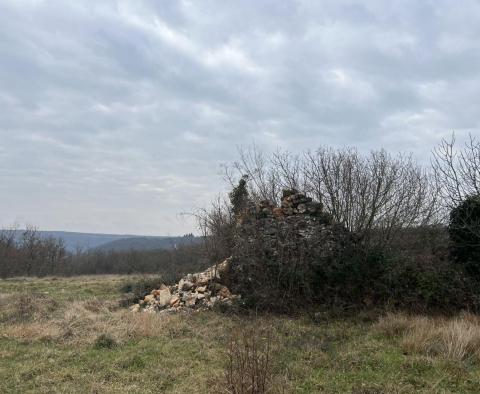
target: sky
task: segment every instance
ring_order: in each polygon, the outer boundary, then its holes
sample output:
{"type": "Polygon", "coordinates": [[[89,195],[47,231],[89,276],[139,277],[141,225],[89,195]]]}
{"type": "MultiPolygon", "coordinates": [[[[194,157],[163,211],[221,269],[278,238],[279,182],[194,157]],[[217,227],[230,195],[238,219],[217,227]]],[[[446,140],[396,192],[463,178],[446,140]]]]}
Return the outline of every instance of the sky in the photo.
{"type": "Polygon", "coordinates": [[[193,217],[183,214],[205,206],[227,187],[220,174],[222,166],[235,160],[240,146],[255,145],[268,152],[278,148],[296,152],[324,145],[337,147],[356,146],[362,151],[384,148],[390,151],[412,152],[417,161],[427,162],[432,148],[453,130],[461,140],[468,133],[480,136],[480,1],[414,0],[390,1],[296,0],[200,0],[196,1],[86,0],[78,1],[0,0],[0,226],[33,224],[41,229],[127,234],[172,235],[196,231],[193,217]]]}

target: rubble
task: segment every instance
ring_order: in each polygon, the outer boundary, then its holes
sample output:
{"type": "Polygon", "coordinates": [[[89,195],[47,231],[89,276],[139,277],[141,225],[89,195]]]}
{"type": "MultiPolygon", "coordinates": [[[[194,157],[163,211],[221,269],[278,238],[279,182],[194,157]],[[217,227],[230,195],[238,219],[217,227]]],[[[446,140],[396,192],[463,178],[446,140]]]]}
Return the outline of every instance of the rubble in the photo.
{"type": "Polygon", "coordinates": [[[168,286],[162,285],[160,289],[155,289],[137,304],[135,304],[130,308],[132,312],[153,312],[172,313],[187,309],[203,310],[210,309],[217,304],[222,304],[231,305],[234,300],[240,299],[240,295],[235,295],[231,293],[227,286],[222,284],[222,275],[228,271],[230,259],[227,259],[220,264],[210,267],[205,271],[193,274],[189,274],[180,280],[176,285],[168,286]]]}

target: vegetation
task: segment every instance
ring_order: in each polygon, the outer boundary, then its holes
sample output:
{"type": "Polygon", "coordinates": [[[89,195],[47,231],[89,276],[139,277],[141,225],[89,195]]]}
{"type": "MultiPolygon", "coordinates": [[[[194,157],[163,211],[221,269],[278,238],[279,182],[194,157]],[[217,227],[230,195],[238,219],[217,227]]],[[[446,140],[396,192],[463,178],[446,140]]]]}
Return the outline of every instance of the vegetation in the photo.
{"type": "Polygon", "coordinates": [[[453,259],[465,265],[468,273],[480,280],[480,195],[468,197],[450,212],[449,233],[452,243],[451,249],[453,259]]]}
{"type": "Polygon", "coordinates": [[[246,175],[248,180],[249,194],[254,201],[268,200],[279,203],[283,189],[295,189],[303,192],[323,204],[324,210],[332,216],[334,221],[343,225],[349,230],[356,233],[363,243],[387,246],[397,240],[401,229],[422,226],[435,223],[435,214],[437,194],[434,179],[409,156],[401,155],[393,156],[382,150],[363,155],[353,148],[337,149],[321,147],[314,152],[309,151],[296,155],[286,152],[278,152],[268,156],[255,148],[250,150],[240,150],[240,158],[227,173],[227,178],[233,185],[236,177],[246,175]]]}
{"type": "Polygon", "coordinates": [[[203,245],[198,242],[186,242],[170,249],[109,251],[97,249],[74,253],[67,253],[60,239],[42,237],[35,228],[30,227],[17,238],[15,230],[0,231],[0,277],[31,276],[41,277],[50,275],[64,276],[98,274],[159,274],[171,281],[192,270],[196,271],[206,267],[209,263],[203,255],[203,245]]]}
{"type": "MultiPolygon", "coordinates": [[[[475,314],[480,308],[479,228],[480,206],[478,183],[480,176],[480,144],[473,138],[457,156],[453,139],[434,150],[433,176],[407,156],[392,156],[381,150],[364,156],[352,149],[335,150],[324,148],[297,156],[281,152],[268,157],[255,150],[241,152],[240,160],[227,175],[235,187],[228,197],[218,199],[210,210],[198,212],[204,245],[183,245],[172,250],[66,253],[61,242],[37,238],[34,229],[28,229],[19,241],[4,231],[0,237],[0,276],[27,276],[0,280],[0,392],[141,392],[228,392],[236,394],[295,393],[346,393],[477,392],[480,375],[480,318],[475,314]],[[169,316],[130,312],[124,307],[163,282],[173,282],[182,274],[200,270],[234,253],[241,275],[233,277],[247,309],[230,309],[169,316]],[[290,233],[288,227],[279,231],[259,227],[254,220],[249,232],[241,233],[250,202],[260,203],[267,198],[278,203],[282,188],[295,188],[307,192],[321,203],[326,214],[315,216],[327,229],[317,243],[308,242],[290,233]],[[129,274],[129,276],[67,276],[83,274],[129,274]],[[269,313],[273,304],[290,315],[269,313]]],[[[273,214],[264,216],[270,224],[276,223],[273,214]]]]}
{"type": "Polygon", "coordinates": [[[434,151],[432,171],[425,170],[406,155],[393,156],[383,151],[362,155],[354,149],[333,149],[321,147],[317,151],[294,155],[287,152],[278,152],[268,156],[255,149],[240,151],[240,160],[226,171],[226,177],[234,186],[230,198],[232,205],[216,203],[213,210],[204,214],[204,233],[212,244],[222,245],[221,256],[237,255],[238,266],[234,289],[244,295],[245,303],[255,308],[289,310],[319,304],[344,307],[387,306],[413,311],[424,310],[450,312],[465,309],[476,311],[480,308],[480,274],[476,273],[480,253],[479,222],[476,203],[478,195],[465,195],[479,192],[480,166],[480,145],[472,136],[466,146],[457,151],[454,139],[444,142],[434,151]],[[305,242],[292,231],[272,227],[265,230],[259,222],[247,230],[248,234],[239,235],[234,223],[239,217],[235,203],[245,207],[247,198],[258,204],[266,199],[278,203],[285,188],[305,191],[322,204],[329,233],[337,233],[333,248],[329,238],[319,242],[305,242]],[[335,225],[350,232],[351,240],[340,233],[335,225]],[[450,224],[444,215],[445,209],[451,209],[450,224]],[[220,236],[229,241],[216,241],[220,236]],[[239,175],[241,180],[237,185],[235,180],[239,175]]]}
{"type": "Polygon", "coordinates": [[[242,176],[237,186],[235,186],[229,196],[232,208],[233,214],[236,216],[238,216],[246,209],[249,199],[247,184],[248,177],[242,176]]]}
{"type": "Polygon", "coordinates": [[[24,280],[0,280],[0,392],[45,393],[56,392],[67,393],[185,393],[224,392],[226,379],[231,379],[230,370],[236,374],[247,349],[256,341],[257,349],[244,365],[249,369],[268,354],[268,367],[256,369],[256,376],[267,376],[269,392],[302,393],[432,393],[438,392],[477,393],[480,374],[479,319],[475,315],[463,314],[449,318],[391,314],[378,318],[376,313],[360,312],[351,318],[333,310],[295,317],[276,315],[244,316],[206,312],[187,315],[160,316],[144,313],[134,314],[118,306],[116,299],[122,296],[118,290],[129,278],[112,276],[30,279],[30,286],[44,295],[33,308],[36,312],[28,320],[11,318],[13,309],[21,308],[20,296],[25,293],[24,280]],[[88,296],[80,290],[84,287],[90,290],[88,296]],[[100,347],[97,342],[115,344],[100,347]],[[107,300],[104,289],[109,289],[107,300]]]}

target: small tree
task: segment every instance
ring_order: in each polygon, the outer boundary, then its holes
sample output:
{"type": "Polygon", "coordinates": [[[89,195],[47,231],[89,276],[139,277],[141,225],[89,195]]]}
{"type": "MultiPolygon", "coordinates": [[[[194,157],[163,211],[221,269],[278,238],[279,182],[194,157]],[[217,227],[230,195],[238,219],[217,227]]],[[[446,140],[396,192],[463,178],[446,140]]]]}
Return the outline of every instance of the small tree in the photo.
{"type": "Polygon", "coordinates": [[[480,278],[480,195],[474,195],[467,198],[451,211],[450,216],[449,229],[449,233],[452,244],[452,255],[456,261],[466,264],[467,271],[471,274],[480,278]]]}
{"type": "Polygon", "coordinates": [[[247,208],[249,197],[247,186],[247,181],[248,177],[245,175],[243,175],[240,180],[237,186],[236,185],[229,194],[230,201],[232,206],[232,210],[235,216],[239,215],[247,208]]]}
{"type": "Polygon", "coordinates": [[[480,195],[480,141],[470,134],[468,139],[463,146],[457,146],[454,134],[450,139],[446,139],[442,140],[441,144],[434,149],[432,162],[437,188],[440,194],[442,205],[450,211],[461,204],[468,196],[480,195]]]}

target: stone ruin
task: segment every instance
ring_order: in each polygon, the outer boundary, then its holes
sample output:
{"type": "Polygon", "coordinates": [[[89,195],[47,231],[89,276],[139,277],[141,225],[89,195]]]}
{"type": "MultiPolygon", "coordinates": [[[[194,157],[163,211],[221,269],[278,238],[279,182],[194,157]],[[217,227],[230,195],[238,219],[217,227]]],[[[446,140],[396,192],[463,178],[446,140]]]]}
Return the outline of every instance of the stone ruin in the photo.
{"type": "Polygon", "coordinates": [[[260,243],[263,252],[273,261],[286,251],[294,256],[302,247],[306,247],[318,257],[328,257],[352,242],[351,234],[342,226],[334,223],[330,215],[323,211],[322,204],[295,190],[284,190],[279,207],[269,201],[262,201],[257,204],[251,204],[237,219],[235,245],[232,256],[221,263],[195,274],[189,274],[180,280],[178,284],[171,286],[162,285],[160,289],[154,290],[137,304],[131,307],[132,311],[139,311],[169,313],[184,310],[199,310],[210,309],[218,304],[230,305],[242,298],[237,294],[233,294],[231,290],[238,290],[246,283],[240,283],[241,273],[255,257],[255,251],[252,255],[252,245],[260,243]]]}

